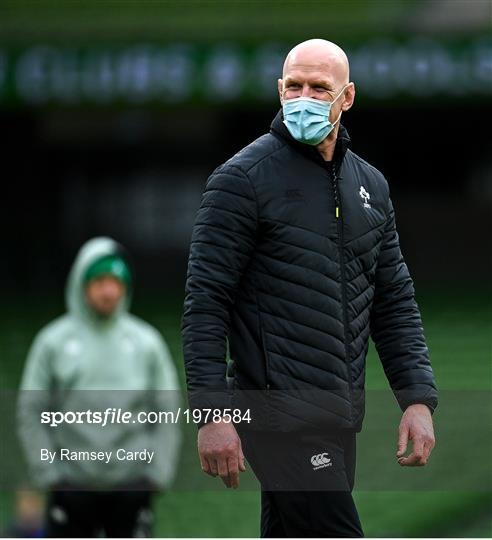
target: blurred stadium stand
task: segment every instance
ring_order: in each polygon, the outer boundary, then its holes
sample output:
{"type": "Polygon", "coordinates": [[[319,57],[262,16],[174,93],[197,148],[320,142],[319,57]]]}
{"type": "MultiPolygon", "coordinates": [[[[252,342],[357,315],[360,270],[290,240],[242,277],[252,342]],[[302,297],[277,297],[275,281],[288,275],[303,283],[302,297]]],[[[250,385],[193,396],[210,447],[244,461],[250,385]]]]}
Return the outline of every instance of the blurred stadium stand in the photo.
{"type": "Polygon", "coordinates": [[[489,275],[490,259],[475,232],[488,228],[492,193],[492,175],[490,117],[492,110],[492,40],[490,32],[490,1],[450,1],[334,2],[46,2],[3,2],[0,6],[0,109],[3,176],[10,195],[3,217],[10,226],[4,232],[9,264],[0,266],[0,281],[4,287],[32,290],[59,286],[79,245],[93,234],[108,233],[127,245],[137,258],[141,286],[182,286],[190,231],[204,181],[217,165],[267,129],[279,105],[275,88],[285,54],[297,41],[314,36],[335,40],[348,51],[358,92],[355,106],[344,118],[357,153],[382,170],[390,182],[397,209],[402,240],[409,263],[418,279],[432,281],[446,275],[451,281],[489,275]]]}

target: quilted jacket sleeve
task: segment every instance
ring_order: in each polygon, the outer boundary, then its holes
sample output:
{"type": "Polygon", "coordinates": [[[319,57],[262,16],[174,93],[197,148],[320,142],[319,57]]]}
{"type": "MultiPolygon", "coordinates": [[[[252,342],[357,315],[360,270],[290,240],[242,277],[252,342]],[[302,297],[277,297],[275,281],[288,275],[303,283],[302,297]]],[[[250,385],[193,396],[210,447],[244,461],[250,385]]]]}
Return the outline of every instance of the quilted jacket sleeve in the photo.
{"type": "Polygon", "coordinates": [[[230,312],[241,277],[255,247],[257,224],[257,206],[255,194],[249,179],[240,169],[229,165],[224,165],[216,170],[208,179],[197,214],[192,234],[185,291],[184,313],[182,320],[182,332],[189,404],[194,409],[230,407],[226,381],[226,357],[230,312]]]}
{"type": "Polygon", "coordinates": [[[413,283],[401,252],[395,222],[394,210],[390,200],[384,239],[377,266],[375,281],[375,295],[371,317],[371,333],[386,375],[402,411],[412,404],[419,403],[426,404],[433,412],[437,404],[437,391],[423,330],[420,312],[415,299],[413,283]]]}

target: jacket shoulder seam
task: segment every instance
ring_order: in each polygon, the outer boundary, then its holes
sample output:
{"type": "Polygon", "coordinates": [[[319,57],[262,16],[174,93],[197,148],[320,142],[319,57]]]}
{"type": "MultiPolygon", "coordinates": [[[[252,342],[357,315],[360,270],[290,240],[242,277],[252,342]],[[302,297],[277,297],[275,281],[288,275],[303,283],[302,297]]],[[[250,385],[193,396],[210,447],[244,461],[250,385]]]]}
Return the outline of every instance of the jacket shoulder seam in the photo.
{"type": "Polygon", "coordinates": [[[286,143],[282,143],[281,147],[276,148],[260,158],[253,164],[247,169],[247,173],[248,173],[266,159],[270,157],[277,152],[283,149],[286,145],[286,143]]]}
{"type": "Polygon", "coordinates": [[[350,150],[349,151],[351,156],[361,163],[362,165],[375,172],[382,179],[387,183],[387,181],[382,172],[374,166],[369,163],[354,152],[350,150]]]}
{"type": "Polygon", "coordinates": [[[285,142],[281,141],[276,137],[270,133],[268,133],[263,136],[271,136],[276,142],[281,143],[281,146],[277,147],[263,155],[262,155],[250,165],[247,169],[236,163],[236,162],[241,160],[239,155],[234,156],[226,163],[229,167],[233,167],[239,169],[242,173],[247,175],[252,169],[258,165],[263,161],[278,151],[282,149],[286,146],[285,142]]]}

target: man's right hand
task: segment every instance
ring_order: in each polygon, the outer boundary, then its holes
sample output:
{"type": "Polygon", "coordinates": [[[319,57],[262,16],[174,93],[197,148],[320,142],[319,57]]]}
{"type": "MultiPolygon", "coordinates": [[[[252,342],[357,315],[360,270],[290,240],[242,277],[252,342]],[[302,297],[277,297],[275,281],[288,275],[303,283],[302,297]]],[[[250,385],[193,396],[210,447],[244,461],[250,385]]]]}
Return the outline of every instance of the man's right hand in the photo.
{"type": "Polygon", "coordinates": [[[241,442],[233,423],[221,420],[220,422],[210,422],[201,427],[198,432],[198,449],[202,470],[206,473],[214,477],[219,475],[227,487],[237,488],[239,485],[239,472],[245,472],[244,456],[242,451],[241,442]]]}

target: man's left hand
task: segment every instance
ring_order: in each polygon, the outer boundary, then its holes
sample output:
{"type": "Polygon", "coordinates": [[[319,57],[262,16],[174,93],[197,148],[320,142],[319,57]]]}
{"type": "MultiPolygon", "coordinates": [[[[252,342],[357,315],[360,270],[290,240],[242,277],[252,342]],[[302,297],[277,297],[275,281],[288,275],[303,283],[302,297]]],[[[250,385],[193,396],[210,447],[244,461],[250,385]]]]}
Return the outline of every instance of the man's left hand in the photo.
{"type": "Polygon", "coordinates": [[[423,404],[415,404],[408,407],[405,411],[400,422],[397,455],[398,463],[402,466],[424,466],[427,462],[431,452],[435,445],[435,441],[432,418],[429,408],[423,404]],[[412,441],[413,445],[412,452],[407,456],[403,456],[407,450],[408,441],[412,441]]]}

